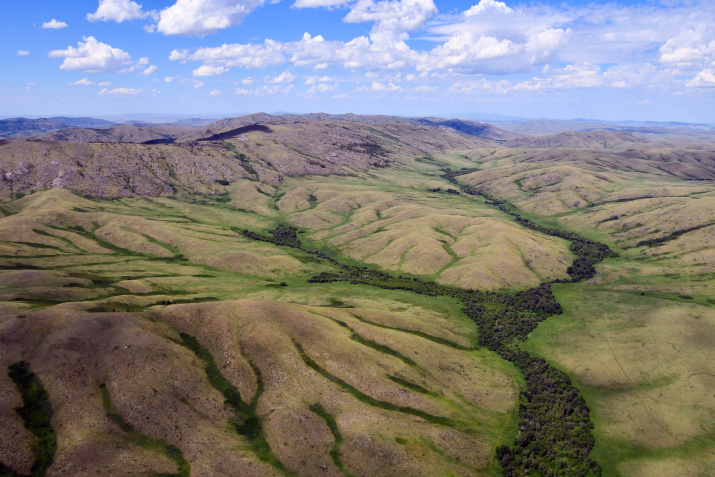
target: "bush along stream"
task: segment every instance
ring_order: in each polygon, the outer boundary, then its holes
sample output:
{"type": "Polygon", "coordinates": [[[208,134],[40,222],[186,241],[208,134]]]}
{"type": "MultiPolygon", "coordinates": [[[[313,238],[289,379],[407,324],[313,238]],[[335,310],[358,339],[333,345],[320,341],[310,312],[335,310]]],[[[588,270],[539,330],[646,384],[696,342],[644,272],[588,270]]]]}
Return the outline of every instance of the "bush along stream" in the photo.
{"type": "MultiPolygon", "coordinates": [[[[341,265],[338,272],[323,272],[308,279],[312,283],[343,282],[376,286],[385,289],[398,289],[431,296],[448,296],[460,300],[464,305],[463,310],[478,326],[480,344],[517,366],[526,377],[527,387],[522,394],[519,409],[519,432],[513,444],[498,446],[496,456],[505,476],[601,475],[601,467],[588,456],[595,443],[589,408],[570,379],[565,373],[550,366],[546,361],[520,349],[518,343],[525,340],[541,321],[562,311],[552,292],[550,283],[519,292],[469,290],[403,276],[395,276],[372,268],[341,265]]],[[[512,211],[505,203],[488,197],[488,204],[496,206],[515,218],[523,226],[571,241],[571,250],[576,256],[573,265],[567,269],[570,279],[553,282],[574,282],[591,277],[596,273],[594,265],[608,257],[618,256],[605,245],[582,237],[577,234],[540,226],[512,211]]],[[[244,230],[242,235],[254,239],[292,247],[314,254],[302,246],[295,228],[280,226],[265,236],[244,230]]],[[[469,194],[478,194],[472,190],[464,190],[469,194]]]]}
{"type": "Polygon", "coordinates": [[[482,196],[486,200],[486,204],[494,206],[503,212],[514,217],[516,222],[523,226],[542,233],[571,241],[570,250],[577,257],[567,271],[571,278],[570,280],[555,280],[554,283],[565,282],[577,282],[584,278],[591,278],[596,272],[594,265],[606,258],[615,258],[619,256],[606,245],[583,237],[575,233],[539,225],[515,212],[507,202],[494,198],[485,192],[468,185],[464,185],[457,182],[457,177],[473,172],[477,169],[465,169],[456,171],[441,169],[443,177],[454,184],[460,186],[466,194],[482,196]]]}
{"type": "MultiPolygon", "coordinates": [[[[48,394],[36,374],[31,371],[27,362],[21,361],[8,367],[8,375],[13,382],[22,399],[23,405],[14,410],[22,420],[26,429],[37,439],[31,446],[31,450],[34,456],[34,461],[31,468],[30,477],[43,477],[52,463],[57,445],[55,433],[51,425],[52,410],[48,394]]],[[[0,462],[0,476],[9,476],[13,477],[22,476],[0,462]]]]}

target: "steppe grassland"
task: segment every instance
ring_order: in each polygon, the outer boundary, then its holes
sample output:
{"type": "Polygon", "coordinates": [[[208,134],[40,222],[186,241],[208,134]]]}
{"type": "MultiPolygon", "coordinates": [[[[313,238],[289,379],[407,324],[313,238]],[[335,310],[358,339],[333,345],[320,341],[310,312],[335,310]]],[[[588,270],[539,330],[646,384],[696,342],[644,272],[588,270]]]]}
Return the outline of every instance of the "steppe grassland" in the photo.
{"type": "Polygon", "coordinates": [[[715,378],[712,373],[712,345],[715,341],[715,306],[706,300],[712,294],[712,278],[708,284],[697,281],[691,283],[687,276],[675,280],[665,277],[640,275],[636,278],[628,271],[634,263],[625,262],[619,276],[599,285],[578,284],[554,286],[554,291],[565,312],[542,323],[525,344],[525,348],[545,358],[570,374],[577,382],[593,412],[597,445],[593,457],[604,467],[605,475],[705,475],[715,462],[712,451],[715,441],[715,378]],[[694,292],[704,292],[705,296],[689,295],[694,292]]]}
{"type": "Polygon", "coordinates": [[[312,230],[308,236],[317,246],[333,248],[353,259],[377,265],[383,269],[424,276],[442,283],[469,288],[521,288],[557,278],[563,278],[571,256],[564,241],[525,229],[515,224],[504,214],[478,200],[444,192],[454,186],[439,176],[438,166],[460,165],[437,159],[428,159],[411,165],[370,172],[367,186],[364,177],[305,181],[295,184],[289,181],[280,189],[288,191],[275,204],[292,225],[312,230]],[[427,192],[431,188],[443,188],[442,192],[427,192]]]}
{"type": "MultiPolygon", "coordinates": [[[[259,414],[269,415],[268,436],[276,435],[274,442],[286,441],[277,452],[284,463],[305,459],[316,452],[300,442],[307,437],[297,432],[308,415],[307,406],[319,402],[337,420],[346,448],[343,461],[350,462],[351,450],[369,466],[384,465],[389,469],[391,462],[369,462],[372,458],[357,449],[367,444],[395,459],[410,463],[400,440],[419,446],[428,446],[420,452],[430,454],[429,447],[435,445],[451,456],[474,467],[487,467],[491,458],[483,434],[488,435],[490,440],[498,439],[515,399],[516,386],[501,372],[495,372],[474,360],[478,355],[467,351],[457,353],[451,348],[411,334],[370,325],[355,318],[353,314],[382,314],[378,310],[311,308],[260,300],[170,307],[160,313],[160,318],[181,330],[195,335],[216,356],[225,360],[224,371],[244,394],[250,395],[255,386],[243,360],[248,358],[261,372],[264,390],[258,410],[259,414]],[[443,431],[411,416],[383,410],[378,406],[366,406],[362,397],[335,384],[336,378],[377,400],[421,410],[435,416],[445,416],[455,421],[455,427],[443,431]],[[294,342],[300,344],[303,352],[334,378],[330,379],[307,370],[294,342]],[[389,380],[387,376],[395,376],[425,388],[422,393],[404,389],[389,380]],[[393,350],[396,354],[385,354],[354,340],[353,335],[393,350]],[[245,357],[236,355],[237,348],[245,357]]],[[[412,472],[428,475],[438,468],[421,469],[409,463],[412,472]]],[[[439,460],[438,453],[427,460],[439,460]]]]}
{"type": "MultiPolygon", "coordinates": [[[[441,177],[440,167],[479,167],[479,152],[467,151],[416,158],[403,157],[390,169],[350,172],[354,176],[339,178],[309,177],[285,180],[279,187],[260,185],[247,181],[238,181],[224,188],[215,186],[217,194],[197,196],[182,192],[182,200],[163,198],[124,199],[115,201],[96,201],[81,199],[65,191],[55,190],[0,204],[6,214],[13,214],[3,220],[9,226],[2,237],[7,246],[1,259],[5,267],[12,268],[38,267],[32,270],[2,270],[2,300],[24,299],[27,305],[23,310],[11,309],[2,325],[3,329],[15,331],[21,322],[37,324],[38,333],[59,333],[58,344],[46,353],[60,353],[59,361],[66,360],[65,374],[70,374],[86,360],[96,359],[81,353],[96,353],[94,334],[110,333],[114,324],[105,320],[98,326],[95,321],[109,317],[130,317],[135,320],[141,310],[145,310],[137,322],[123,319],[122,326],[128,327],[118,335],[141,339],[154,346],[157,341],[164,342],[165,348],[159,347],[169,358],[181,363],[195,356],[176,343],[176,323],[169,326],[153,312],[180,310],[170,319],[183,324],[181,313],[209,314],[208,322],[217,329],[233,329],[237,326],[255,327],[275,338],[283,347],[276,351],[286,366],[292,365],[302,386],[317,386],[331,396],[337,393],[340,398],[332,402],[334,409],[321,400],[324,409],[341,411],[335,416],[339,429],[347,433],[338,439],[304,402],[301,409],[292,398],[285,401],[289,416],[281,420],[273,420],[272,414],[265,417],[265,428],[275,453],[289,465],[306,474],[316,467],[327,466],[329,475],[340,470],[328,454],[339,439],[342,459],[346,467],[374,473],[375,469],[398,468],[398,463],[422,461],[430,462],[428,469],[448,468],[453,472],[476,473],[473,460],[471,469],[461,466],[453,460],[463,451],[450,446],[456,442],[466,442],[464,428],[472,429],[469,434],[482,444],[468,443],[478,448],[477,459],[492,455],[495,443],[512,441],[513,436],[504,436],[516,427],[507,428],[514,412],[504,412],[498,405],[509,407],[509,396],[515,389],[515,380],[507,387],[498,376],[514,376],[513,372],[490,354],[459,349],[474,343],[473,327],[460,313],[457,304],[448,300],[339,284],[309,285],[305,283],[305,276],[331,268],[312,257],[293,250],[245,240],[236,230],[246,227],[255,230],[267,230],[282,221],[306,220],[308,244],[349,255],[348,247],[341,248],[341,241],[355,230],[366,235],[346,244],[386,234],[385,246],[364,260],[377,256],[380,267],[410,273],[402,268],[406,263],[427,264],[435,268],[442,263],[429,254],[421,261],[408,254],[416,245],[396,243],[391,250],[391,244],[419,229],[430,243],[447,252],[451,261],[441,269],[430,273],[424,268],[418,269],[422,276],[448,282],[450,271],[457,270],[460,257],[455,249],[468,230],[463,223],[473,223],[477,230],[497,231],[507,238],[513,233],[534,240],[531,232],[516,226],[507,216],[491,207],[484,207],[483,202],[449,194],[425,192],[428,188],[440,187],[444,189],[454,186],[441,177]],[[373,392],[388,403],[399,386],[409,394],[410,403],[424,412],[445,411],[440,416],[454,416],[458,424],[451,430],[461,433],[457,440],[434,431],[444,426],[421,423],[417,441],[410,440],[406,427],[416,419],[415,415],[390,411],[360,399],[350,388],[371,396],[373,392]],[[435,363],[449,358],[450,368],[459,371],[453,377],[454,387],[447,387],[441,398],[433,394],[445,388],[439,381],[430,379],[435,363]],[[80,332],[71,321],[60,325],[67,312],[85,318],[89,339],[69,345],[65,337],[80,332]],[[314,438],[318,450],[304,451],[310,458],[307,464],[296,461],[297,449],[303,452],[302,443],[278,439],[291,434],[314,438]],[[332,340],[351,351],[347,355],[341,354],[342,347],[326,355],[300,339],[310,336],[331,350],[332,340]],[[498,370],[497,374],[463,376],[460,366],[465,366],[465,359],[471,359],[481,371],[498,370]],[[342,380],[345,385],[339,385],[309,365],[298,346],[314,365],[329,375],[342,380]],[[210,304],[189,303],[194,301],[225,300],[244,300],[248,298],[254,301],[210,304]],[[348,378],[353,374],[363,376],[366,388],[355,387],[348,378]],[[363,430],[351,416],[369,416],[370,426],[363,430]],[[251,319],[251,314],[267,313],[272,317],[256,325],[251,319]],[[414,357],[409,351],[430,349],[428,356],[414,357]],[[188,303],[166,308],[160,303],[167,300],[188,303]],[[65,300],[85,300],[81,303],[51,306],[65,300]],[[385,371],[396,374],[396,378],[404,380],[402,384],[386,377],[385,371]],[[444,339],[459,346],[454,347],[428,337],[444,339]],[[445,316],[461,317],[451,327],[446,325],[453,322],[445,316]],[[461,416],[468,414],[475,417],[465,424],[461,416]],[[355,362],[353,352],[362,357],[364,362],[355,362]],[[96,314],[93,310],[100,310],[113,313],[96,314]],[[279,281],[285,281],[288,287],[279,287],[279,281]],[[434,342],[445,348],[431,348],[434,342]],[[49,329],[51,324],[57,322],[57,329],[49,329]],[[390,422],[384,430],[381,426],[383,422],[390,422]],[[430,342],[426,348],[420,340],[430,342]],[[476,380],[480,386],[469,386],[476,380]],[[73,362],[66,356],[76,356],[73,362]],[[376,456],[365,460],[364,455],[376,456]],[[15,315],[26,315],[21,320],[15,315]],[[274,302],[290,303],[284,306],[274,302]]],[[[658,423],[664,422],[670,433],[681,429],[673,417],[685,413],[684,423],[693,423],[704,406],[690,393],[685,393],[689,408],[682,411],[672,386],[682,381],[681,375],[671,383],[671,376],[702,364],[703,357],[688,354],[671,367],[654,359],[663,351],[658,346],[647,355],[640,356],[632,341],[613,340],[609,342],[618,357],[650,359],[644,367],[627,370],[636,383],[632,387],[620,382],[623,392],[602,398],[597,393],[601,385],[588,387],[586,397],[600,420],[602,414],[608,417],[596,422],[600,456],[595,456],[599,463],[615,462],[606,470],[614,475],[619,469],[625,474],[645,473],[651,469],[665,472],[686,464],[696,475],[699,467],[707,464],[707,452],[713,445],[693,438],[684,444],[667,445],[668,433],[659,431],[658,423]],[[665,390],[655,409],[668,419],[658,414],[656,424],[647,420],[651,416],[638,405],[655,399],[651,393],[661,388],[665,390]],[[654,450],[642,446],[643,438],[638,429],[655,432],[656,438],[667,442],[654,450]],[[649,376],[642,377],[639,373],[654,363],[660,366],[653,379],[649,376]],[[624,405],[635,403],[633,410],[624,405]]],[[[615,321],[641,315],[640,300],[659,300],[671,306],[696,306],[688,302],[706,304],[712,285],[699,279],[711,276],[706,273],[686,281],[680,278],[689,274],[689,264],[662,260],[663,256],[652,256],[653,247],[644,253],[639,249],[619,250],[627,259],[645,257],[622,266],[620,261],[610,260],[599,266],[600,273],[594,280],[602,285],[575,285],[582,293],[608,286],[588,303],[614,302],[626,291],[637,298],[631,303],[620,303],[609,318],[615,321]],[[640,276],[662,274],[664,270],[677,276],[641,280],[640,276]]],[[[611,217],[611,207],[636,205],[628,214],[646,214],[653,231],[664,217],[651,199],[645,199],[608,203],[609,200],[632,199],[654,192],[656,197],[667,196],[667,200],[700,199],[708,197],[701,183],[691,184],[676,178],[648,179],[642,174],[630,171],[609,174],[606,163],[598,165],[597,174],[612,180],[593,193],[603,198],[594,208],[584,209],[572,204],[585,198],[582,193],[575,199],[565,195],[557,201],[562,205],[542,209],[549,217],[534,217],[537,221],[578,230],[597,219],[599,223],[586,230],[587,236],[612,243],[618,233],[626,233],[609,229],[629,217],[600,222],[611,217]],[[626,190],[629,180],[636,192],[626,190]],[[595,212],[599,217],[587,217],[595,212]]],[[[145,433],[171,441],[187,428],[168,429],[174,422],[139,425],[143,416],[135,404],[149,398],[148,389],[134,389],[124,395],[116,395],[116,388],[107,383],[113,405],[129,422],[134,423],[145,433]]],[[[165,371],[181,377],[180,371],[147,368],[158,356],[139,353],[139,359],[127,367],[126,374],[115,378],[120,389],[140,367],[139,383],[161,383],[156,389],[170,395],[172,383],[165,383],[165,371]]],[[[557,363],[579,380],[581,375],[569,367],[583,362],[583,349],[599,344],[599,334],[608,327],[600,323],[589,342],[576,331],[570,334],[557,363]]],[[[107,375],[88,369],[85,374],[91,377],[74,382],[57,378],[52,388],[66,393],[67,382],[84,395],[78,402],[91,398],[97,406],[97,390],[89,381],[108,380],[107,375]]],[[[243,439],[234,435],[228,441],[244,450],[240,462],[226,464],[247,473],[271,472],[271,468],[257,458],[243,439]]],[[[235,386],[243,386],[242,394],[251,395],[251,386],[257,387],[252,367],[237,357],[236,368],[225,368],[235,386]]],[[[497,285],[526,286],[537,274],[530,271],[523,256],[523,242],[518,242],[506,255],[516,267],[517,278],[532,272],[521,284],[501,281],[497,285]]],[[[193,441],[182,448],[183,455],[198,469],[209,469],[212,453],[203,444],[193,441]],[[206,452],[206,460],[195,458],[196,452],[206,452]]],[[[215,419],[218,428],[201,428],[200,435],[212,442],[217,433],[224,432],[230,417],[227,410],[201,411],[215,419]]],[[[144,452],[127,445],[126,455],[152,460],[151,468],[162,469],[173,464],[163,456],[144,452]]],[[[594,171],[575,165],[569,172],[573,188],[586,187],[594,171]]],[[[200,364],[195,364],[188,381],[196,384],[199,393],[213,391],[200,364]]],[[[485,275],[472,279],[480,286],[489,287],[501,269],[490,269],[484,257],[471,257],[482,265],[485,275]]],[[[652,322],[656,341],[671,331],[673,315],[667,313],[652,322]]],[[[163,408],[176,410],[176,419],[196,419],[185,402],[162,400],[163,408]]],[[[670,215],[669,229],[684,216],[690,224],[697,215],[699,201],[670,215]]],[[[564,193],[553,180],[558,177],[544,177],[544,196],[537,199],[549,205],[549,197],[564,193]]],[[[649,322],[624,325],[624,335],[645,341],[641,334],[649,322]]],[[[76,465],[82,456],[79,447],[63,450],[63,465],[76,465]]],[[[475,234],[464,248],[469,254],[478,245],[489,247],[489,238],[475,234]]],[[[689,247],[691,234],[708,232],[706,227],[661,245],[661,250],[684,242],[689,247]]],[[[522,170],[519,160],[506,157],[502,164],[504,173],[522,170]]],[[[110,422],[95,426],[92,422],[82,422],[82,428],[103,429],[113,435],[119,432],[110,422]]],[[[257,351],[257,360],[272,372],[278,364],[257,351]]],[[[277,379],[271,386],[271,403],[280,403],[276,389],[282,376],[268,372],[277,379]]],[[[538,175],[513,184],[518,187],[542,184],[538,175]]],[[[100,451],[101,445],[86,448],[87,453],[108,456],[100,451]]],[[[579,317],[593,315],[585,305],[579,308],[579,317]]],[[[5,383],[3,396],[13,396],[11,383],[5,383]]],[[[684,328],[692,329],[695,318],[684,319],[684,328]]],[[[198,337],[205,348],[216,346],[212,341],[198,337]]],[[[221,366],[220,352],[211,351],[215,361],[221,366]]],[[[409,398],[397,390],[397,403],[409,398]]],[[[566,253],[566,243],[558,241],[561,253],[566,253]]],[[[712,336],[711,331],[698,329],[703,337],[712,336]]],[[[27,339],[40,340],[26,329],[27,339]]],[[[109,356],[116,350],[107,348],[101,352],[109,356]]],[[[84,446],[88,442],[79,438],[72,441],[84,446]]],[[[606,351],[596,346],[597,351],[608,359],[606,351]]],[[[570,304],[568,298],[561,302],[566,307],[576,307],[570,304]]],[[[615,374],[605,374],[604,380],[614,379],[615,374]]],[[[559,319],[551,317],[541,328],[559,319]]],[[[214,396],[211,402],[221,402],[221,396],[214,396]]],[[[703,383],[707,389],[712,389],[712,383],[703,383]]],[[[489,172],[489,163],[480,165],[489,172]]],[[[702,250],[708,249],[705,236],[702,250]]],[[[241,329],[241,333],[250,334],[251,330],[241,329]]],[[[631,243],[641,236],[628,238],[631,243]]],[[[557,342],[562,335],[554,332],[557,342]]],[[[538,235],[538,240],[552,238],[538,235]]],[[[559,175],[558,165],[552,172],[559,175]]],[[[187,398],[189,406],[197,406],[187,398]]],[[[241,349],[241,342],[232,347],[241,349]]]]}
{"type": "Polygon", "coordinates": [[[624,255],[646,261],[643,265],[659,263],[662,274],[688,270],[692,273],[711,273],[715,264],[713,241],[715,237],[715,192],[708,182],[692,181],[660,169],[655,159],[627,158],[590,151],[548,150],[525,151],[507,150],[482,150],[469,153],[483,170],[461,177],[464,182],[487,191],[494,196],[507,200],[518,208],[523,215],[542,223],[578,231],[595,239],[609,241],[624,255]],[[643,240],[663,238],[683,230],[687,232],[654,246],[636,246],[643,240]]]}
{"type": "MultiPolygon", "coordinates": [[[[620,201],[642,197],[685,195],[712,190],[706,184],[692,181],[687,172],[695,165],[688,163],[679,163],[675,155],[672,162],[663,162],[662,157],[631,157],[627,155],[586,150],[554,149],[479,149],[466,154],[481,170],[462,178],[465,183],[485,189],[496,197],[508,200],[522,211],[547,216],[564,213],[593,204],[620,201]],[[673,171],[661,169],[672,165],[673,171]],[[677,170],[676,165],[686,170],[677,170]]],[[[675,153],[664,151],[664,157],[675,153]]],[[[710,171],[702,170],[700,174],[707,175],[710,171]]]]}
{"type": "MultiPolygon", "coordinates": [[[[322,390],[321,405],[335,418],[340,432],[342,464],[356,472],[403,472],[407,467],[413,475],[438,475],[445,472],[474,476],[490,466],[495,445],[510,441],[519,380],[517,371],[488,352],[473,350],[475,329],[453,300],[355,286],[306,284],[305,277],[330,267],[301,252],[246,240],[229,227],[270,228],[271,221],[221,204],[188,204],[170,199],[86,200],[60,189],[1,204],[7,214],[3,239],[10,244],[3,255],[0,281],[6,314],[2,322],[3,336],[14,336],[1,365],[5,366],[22,359],[30,361],[50,393],[61,443],[56,459],[59,465],[76,473],[116,473],[126,458],[137,468],[159,473],[173,471],[175,464],[155,448],[147,449],[127,439],[106,414],[99,385],[105,383],[112,409],[140,435],[176,446],[195,471],[269,475],[274,472],[242,437],[230,433],[231,415],[192,353],[178,344],[177,330],[196,335],[246,401],[257,393],[256,368],[261,372],[265,393],[258,410],[273,454],[297,475],[314,475],[316,467],[336,476],[340,472],[330,454],[338,439],[311,409],[317,388],[322,390]],[[221,302],[165,306],[164,302],[200,302],[225,300],[221,302]],[[306,358],[333,378],[329,379],[311,369],[306,358]],[[240,449],[228,460],[217,458],[229,449],[240,449]],[[80,422],[71,418],[86,407],[87,414],[80,422]],[[419,414],[390,410],[400,405],[419,414]],[[252,353],[254,369],[241,352],[252,353]],[[215,263],[203,259],[214,254],[220,257],[215,263]],[[201,334],[196,327],[200,321],[206,325],[201,334]],[[232,351],[230,365],[224,352],[232,351]],[[21,309],[11,300],[23,300],[21,309]],[[286,392],[295,386],[301,393],[286,392]]],[[[20,431],[11,437],[21,444],[4,446],[3,461],[25,468],[31,463],[26,444],[31,439],[20,431]]],[[[4,378],[0,395],[13,399],[12,384],[4,378]]],[[[17,416],[8,416],[14,427],[22,429],[17,416]]]]}
{"type": "Polygon", "coordinates": [[[709,184],[662,173],[644,174],[646,165],[635,163],[636,170],[606,170],[610,160],[579,161],[577,153],[572,151],[571,160],[562,151],[557,162],[539,161],[559,151],[537,151],[526,164],[518,151],[487,151],[472,155],[476,163],[491,155],[499,158],[479,164],[484,170],[459,178],[517,206],[521,215],[546,225],[575,230],[593,239],[607,242],[622,255],[618,260],[609,259],[598,266],[598,274],[586,283],[553,286],[556,294],[566,313],[543,322],[526,343],[525,347],[567,371],[578,384],[593,412],[597,442],[593,457],[604,467],[604,475],[706,475],[714,465],[715,425],[711,357],[715,334],[715,310],[713,301],[715,194],[709,184]],[[682,229],[687,232],[651,246],[634,246],[641,240],[665,237],[682,229]]]}

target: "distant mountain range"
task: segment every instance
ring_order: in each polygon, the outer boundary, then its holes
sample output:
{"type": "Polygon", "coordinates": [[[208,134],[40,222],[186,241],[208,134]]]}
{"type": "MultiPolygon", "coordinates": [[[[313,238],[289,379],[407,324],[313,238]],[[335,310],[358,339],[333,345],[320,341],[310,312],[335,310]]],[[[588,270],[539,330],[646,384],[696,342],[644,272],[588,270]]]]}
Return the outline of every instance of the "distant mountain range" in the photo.
{"type": "Polygon", "coordinates": [[[89,117],[56,117],[32,119],[22,118],[0,119],[0,139],[27,138],[49,141],[96,142],[166,143],[205,140],[216,135],[231,134],[232,130],[253,124],[295,121],[343,121],[367,124],[404,124],[433,127],[503,143],[513,147],[551,147],[606,148],[615,143],[626,143],[652,141],[674,141],[696,143],[715,139],[715,126],[703,124],[692,124],[676,122],[655,122],[633,121],[610,122],[584,119],[566,120],[525,120],[496,117],[489,123],[457,118],[446,119],[441,117],[402,117],[398,116],[314,113],[304,114],[287,113],[281,114],[255,113],[217,120],[197,117],[171,121],[169,117],[158,115],[137,115],[122,117],[122,121],[117,122],[89,117]],[[567,132],[572,134],[565,136],[555,136],[567,132]]]}
{"type": "MultiPolygon", "coordinates": [[[[150,121],[141,121],[133,119],[126,121],[120,121],[116,122],[103,119],[88,117],[55,117],[30,119],[21,117],[0,119],[0,138],[21,138],[34,136],[41,133],[66,130],[76,128],[98,130],[105,129],[120,125],[127,124],[138,127],[176,126],[187,128],[193,128],[203,126],[210,123],[216,119],[194,118],[186,118],[175,121],[162,121],[158,122],[150,121]]],[[[103,133],[97,133],[102,137],[103,133]]],[[[108,142],[101,140],[97,142],[108,142]]]]}
{"type": "Polygon", "coordinates": [[[0,137],[6,138],[28,136],[41,132],[62,129],[77,127],[88,128],[99,128],[108,127],[115,124],[109,121],[88,117],[75,118],[65,117],[52,117],[50,118],[29,119],[23,118],[13,118],[0,120],[0,137]]]}

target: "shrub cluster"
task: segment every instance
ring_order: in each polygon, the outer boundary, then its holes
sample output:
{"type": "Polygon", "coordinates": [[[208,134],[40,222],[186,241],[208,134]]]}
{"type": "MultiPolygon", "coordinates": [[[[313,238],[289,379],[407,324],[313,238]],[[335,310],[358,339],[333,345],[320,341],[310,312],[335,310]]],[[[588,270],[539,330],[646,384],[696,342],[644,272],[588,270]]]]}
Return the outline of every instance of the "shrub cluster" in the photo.
{"type": "MultiPolygon", "coordinates": [[[[57,445],[56,436],[51,424],[51,419],[53,412],[50,403],[48,394],[36,374],[31,371],[27,362],[21,361],[9,366],[8,373],[21,397],[23,406],[14,409],[22,420],[26,429],[35,436],[36,442],[30,447],[35,458],[31,468],[31,476],[44,476],[53,461],[57,445]]],[[[20,475],[0,463],[0,471],[5,475],[20,475]]]]}
{"type": "MultiPolygon", "coordinates": [[[[478,325],[480,344],[516,365],[526,377],[527,385],[519,409],[519,433],[512,446],[499,446],[496,456],[506,476],[601,475],[601,468],[588,456],[595,443],[591,431],[590,410],[566,374],[550,366],[546,361],[520,349],[518,345],[548,316],[561,313],[562,309],[552,293],[550,283],[519,292],[469,290],[403,276],[395,276],[372,268],[342,265],[339,272],[323,272],[308,279],[312,283],[343,282],[376,286],[385,289],[398,289],[431,296],[448,296],[460,300],[464,305],[463,311],[478,325]]],[[[488,197],[488,203],[498,207],[516,218],[520,225],[571,241],[571,250],[577,257],[568,272],[574,282],[593,275],[595,271],[594,265],[607,257],[618,256],[606,246],[573,233],[540,226],[512,211],[502,202],[488,197]]],[[[247,231],[242,232],[247,237],[302,249],[295,227],[278,227],[267,237],[247,231]]],[[[469,194],[479,194],[470,189],[469,194]]]]}
{"type": "MultiPolygon", "coordinates": [[[[456,189],[450,188],[443,191],[445,192],[451,194],[458,195],[461,193],[456,189]]],[[[428,191],[433,192],[440,192],[444,190],[443,189],[439,187],[435,187],[437,188],[432,188],[428,189],[428,191]]]]}
{"type": "Polygon", "coordinates": [[[534,357],[517,347],[515,341],[522,341],[548,316],[561,313],[561,306],[555,299],[549,283],[528,290],[515,293],[466,290],[401,276],[397,277],[366,267],[344,267],[340,273],[323,272],[308,279],[313,283],[342,281],[354,284],[365,284],[387,289],[399,289],[432,296],[448,296],[460,299],[465,305],[464,311],[478,326],[480,344],[495,352],[518,367],[527,378],[527,389],[519,409],[520,432],[513,446],[501,446],[496,454],[505,475],[586,475],[590,472],[600,476],[600,467],[588,456],[595,441],[589,430],[593,428],[589,418],[589,409],[566,374],[550,366],[542,359],[534,357]]]}
{"type": "Polygon", "coordinates": [[[286,246],[298,249],[306,253],[311,254],[337,265],[338,262],[321,251],[307,250],[302,244],[300,240],[297,236],[297,229],[290,226],[280,225],[269,231],[270,236],[263,235],[246,229],[240,230],[235,230],[247,238],[258,241],[268,242],[277,245],[286,246]]]}
{"type": "Polygon", "coordinates": [[[342,150],[364,154],[368,154],[372,157],[382,157],[387,156],[388,151],[383,148],[380,144],[376,142],[366,138],[363,142],[355,142],[347,144],[343,144],[338,147],[342,150]]]}
{"type": "Polygon", "coordinates": [[[657,245],[668,241],[673,240],[684,234],[688,232],[694,231],[708,226],[713,224],[702,224],[700,225],[675,231],[665,236],[659,238],[655,238],[639,241],[635,246],[648,246],[657,245]]]}
{"type": "MultiPolygon", "coordinates": [[[[571,241],[570,250],[576,257],[573,263],[567,270],[572,282],[577,282],[585,278],[592,278],[596,272],[594,265],[609,257],[618,257],[617,253],[612,251],[607,245],[585,238],[575,233],[539,225],[530,220],[523,217],[508,206],[507,202],[491,197],[490,195],[471,186],[463,185],[463,189],[467,194],[480,196],[486,199],[486,204],[494,206],[503,212],[514,217],[516,222],[525,227],[552,236],[571,241]]],[[[441,169],[445,178],[451,182],[457,184],[456,177],[475,171],[467,168],[457,171],[452,171],[448,169],[441,169]]],[[[556,280],[556,282],[564,282],[567,280],[556,280]]],[[[638,243],[639,246],[645,243],[638,243]]]]}

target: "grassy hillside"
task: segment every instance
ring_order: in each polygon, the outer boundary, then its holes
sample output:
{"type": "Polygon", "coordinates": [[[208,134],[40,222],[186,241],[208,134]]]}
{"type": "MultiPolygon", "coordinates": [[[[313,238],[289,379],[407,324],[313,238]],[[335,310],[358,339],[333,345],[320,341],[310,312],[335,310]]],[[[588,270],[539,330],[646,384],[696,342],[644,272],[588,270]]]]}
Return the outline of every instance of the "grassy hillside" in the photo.
{"type": "MultiPolygon", "coordinates": [[[[194,475],[221,473],[248,475],[393,473],[477,475],[491,466],[495,445],[508,441],[518,390],[518,373],[489,352],[475,348],[475,327],[461,312],[455,300],[416,298],[409,293],[389,293],[364,287],[307,284],[304,277],[335,267],[304,253],[250,241],[235,231],[235,227],[265,228],[272,220],[222,204],[204,205],[166,199],[88,200],[58,188],[5,203],[1,281],[3,366],[26,361],[48,391],[58,445],[50,475],[61,467],[76,474],[109,475],[119,472],[181,473],[167,446],[174,447],[194,475]],[[246,435],[231,429],[248,415],[258,423],[259,433],[246,435]],[[223,402],[229,388],[244,405],[234,409],[223,402]],[[196,349],[187,348],[184,336],[190,336],[209,360],[197,360],[196,349]],[[132,464],[126,469],[123,462],[131,456],[132,464]]],[[[1,378],[4,420],[15,433],[3,433],[1,463],[26,474],[33,461],[29,446],[33,441],[12,409],[17,398],[6,375],[1,378]]]]}
{"type": "Polygon", "coordinates": [[[92,143],[12,141],[0,143],[2,181],[0,212],[0,369],[0,396],[0,475],[35,475],[49,461],[46,475],[493,475],[515,462],[540,476],[549,473],[527,460],[542,453],[554,473],[575,462],[559,456],[584,458],[583,472],[600,471],[567,436],[573,431],[588,441],[592,421],[595,447],[591,455],[605,475],[705,475],[712,462],[715,405],[710,358],[715,330],[712,159],[706,149],[652,149],[650,143],[587,149],[603,135],[566,136],[568,148],[509,148],[496,141],[430,125],[371,118],[355,121],[332,118],[267,119],[271,124],[250,125],[226,119],[171,144],[92,143]],[[599,255],[595,272],[573,272],[572,263],[595,251],[595,240],[618,252],[599,255]],[[19,408],[32,410],[37,426],[29,425],[19,408]],[[550,414],[559,404],[566,414],[556,420],[550,414]]]}
{"type": "Polygon", "coordinates": [[[596,443],[592,457],[603,466],[604,476],[705,475],[714,464],[715,409],[713,372],[710,358],[715,337],[715,301],[713,293],[715,254],[712,182],[692,179],[709,173],[713,160],[693,151],[678,151],[676,160],[666,154],[658,160],[655,155],[592,154],[577,150],[564,155],[550,150],[501,150],[470,153],[482,170],[458,177],[462,181],[517,206],[527,217],[552,226],[580,232],[611,245],[621,256],[600,264],[596,277],[580,283],[554,286],[555,295],[565,312],[542,323],[522,347],[548,360],[573,378],[592,410],[596,443]]]}

